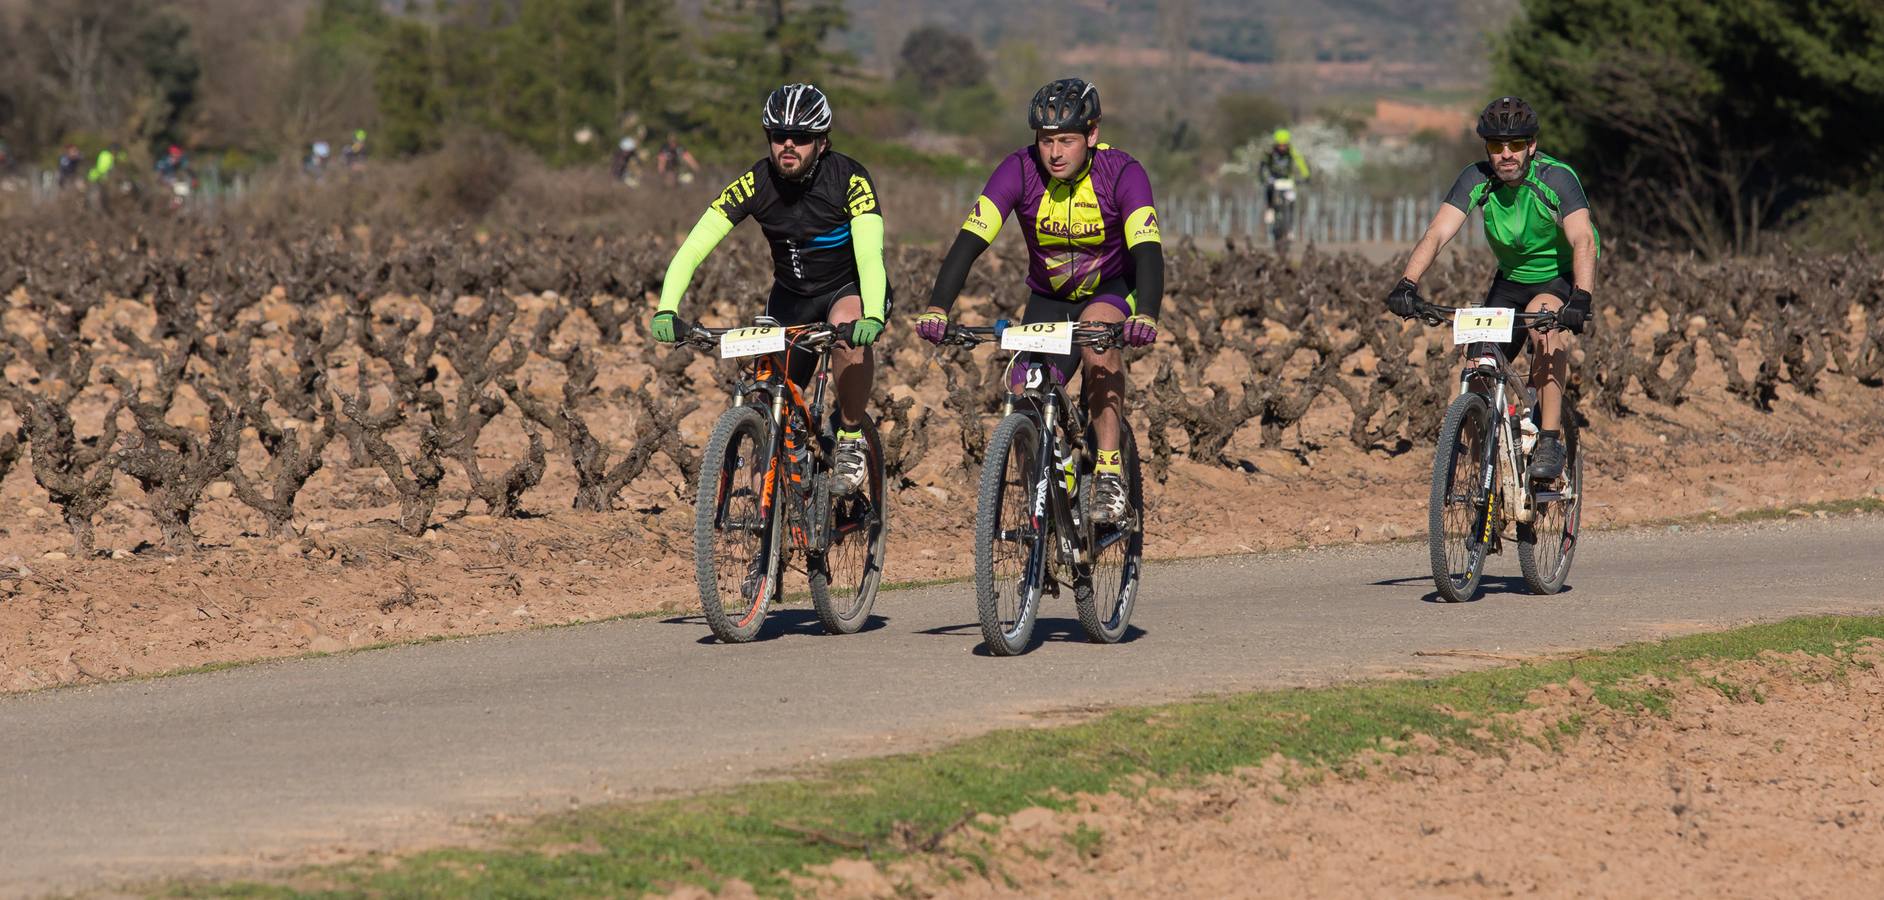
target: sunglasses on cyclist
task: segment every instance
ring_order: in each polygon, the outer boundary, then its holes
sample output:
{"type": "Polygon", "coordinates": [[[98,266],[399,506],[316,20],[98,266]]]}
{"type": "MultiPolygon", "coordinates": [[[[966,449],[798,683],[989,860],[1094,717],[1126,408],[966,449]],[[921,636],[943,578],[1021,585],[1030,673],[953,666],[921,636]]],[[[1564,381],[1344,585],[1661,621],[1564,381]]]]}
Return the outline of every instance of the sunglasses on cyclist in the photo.
{"type": "Polygon", "coordinates": [[[1486,140],[1485,145],[1488,154],[1513,153],[1521,152],[1528,148],[1532,139],[1524,138],[1507,140],[1486,140]]]}
{"type": "Polygon", "coordinates": [[[772,131],[767,133],[771,143],[781,145],[789,143],[799,146],[810,146],[821,136],[812,132],[792,131],[772,131]]]}

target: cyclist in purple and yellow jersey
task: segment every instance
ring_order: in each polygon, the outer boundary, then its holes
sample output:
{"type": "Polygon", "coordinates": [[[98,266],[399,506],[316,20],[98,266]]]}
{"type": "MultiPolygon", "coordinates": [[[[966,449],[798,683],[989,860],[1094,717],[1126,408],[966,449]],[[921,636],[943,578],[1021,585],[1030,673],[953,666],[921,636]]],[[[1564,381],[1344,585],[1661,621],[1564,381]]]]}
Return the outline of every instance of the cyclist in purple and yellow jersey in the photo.
{"type": "MultiPolygon", "coordinates": [[[[1023,323],[1054,321],[1124,322],[1124,341],[1135,347],[1154,342],[1164,281],[1161,237],[1149,179],[1143,167],[1128,154],[1099,142],[1100,103],[1097,88],[1083,80],[1066,77],[1042,87],[1031,101],[1028,118],[1036,140],[1003,160],[992,175],[941,266],[928,309],[915,318],[918,335],[936,344],[944,338],[950,311],[976,258],[990,246],[1010,212],[1019,221],[1031,260],[1026,281],[1032,295],[1023,313],[1023,323]]],[[[1120,419],[1125,380],[1121,351],[1082,350],[1072,355],[1039,354],[1064,385],[1084,361],[1087,370],[1082,387],[1095,432],[1097,448],[1094,517],[1101,524],[1123,521],[1127,504],[1120,455],[1120,419]]],[[[1014,378],[1024,377],[1027,367],[1025,359],[1013,366],[1014,378]]]]}

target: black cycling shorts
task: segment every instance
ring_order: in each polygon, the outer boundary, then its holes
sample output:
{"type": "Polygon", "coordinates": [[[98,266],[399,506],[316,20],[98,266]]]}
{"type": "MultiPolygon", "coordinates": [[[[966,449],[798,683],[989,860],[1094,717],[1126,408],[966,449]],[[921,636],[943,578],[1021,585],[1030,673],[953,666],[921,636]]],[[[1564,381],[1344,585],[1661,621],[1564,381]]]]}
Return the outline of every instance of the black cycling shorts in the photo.
{"type": "MultiPolygon", "coordinates": [[[[1483,305],[1489,307],[1501,307],[1524,311],[1535,297],[1541,294],[1548,294],[1566,302],[1574,287],[1561,275],[1549,281],[1533,284],[1518,283],[1506,279],[1503,272],[1496,273],[1485,297],[1483,305]]],[[[1514,328],[1512,340],[1502,345],[1507,360],[1515,362],[1528,343],[1529,330],[1520,325],[1514,328]]]]}
{"type": "MultiPolygon", "coordinates": [[[[861,296],[859,285],[854,280],[826,293],[810,296],[797,293],[775,282],[766,304],[765,314],[787,327],[827,321],[831,310],[837,301],[848,296],[861,296]]],[[[793,353],[788,363],[789,377],[802,387],[807,384],[815,369],[815,358],[809,354],[793,353]]],[[[884,312],[886,324],[893,311],[894,292],[886,285],[884,312]]]]}
{"type": "MultiPolygon", "coordinates": [[[[1092,295],[1084,300],[1068,301],[1032,293],[1023,313],[1021,324],[1064,321],[1078,321],[1083,310],[1089,304],[1109,305],[1121,310],[1129,317],[1132,313],[1130,297],[1134,287],[1124,278],[1113,278],[1099,284],[1092,295]]],[[[1044,361],[1058,373],[1062,384],[1070,384],[1082,361],[1082,353],[1077,348],[1070,354],[1022,353],[1011,369],[1010,383],[1016,385],[1022,382],[1029,362],[1035,360],[1044,361]]]]}

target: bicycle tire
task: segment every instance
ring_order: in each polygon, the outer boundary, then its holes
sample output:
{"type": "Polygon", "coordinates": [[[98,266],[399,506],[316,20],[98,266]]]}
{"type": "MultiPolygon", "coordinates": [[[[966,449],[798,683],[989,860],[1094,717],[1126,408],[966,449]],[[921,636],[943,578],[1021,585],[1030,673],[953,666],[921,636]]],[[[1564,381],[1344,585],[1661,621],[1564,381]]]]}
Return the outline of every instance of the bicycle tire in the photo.
{"type": "Polygon", "coordinates": [[[1583,484],[1578,433],[1572,412],[1566,402],[1562,417],[1562,432],[1566,452],[1563,486],[1570,499],[1551,503],[1538,510],[1538,520],[1531,524],[1521,524],[1518,530],[1518,557],[1525,584],[1537,595],[1550,595],[1562,590],[1574,557],[1579,531],[1583,484]]]}
{"type": "Polygon", "coordinates": [[[1031,643],[1043,588],[1050,517],[1042,510],[1040,516],[1031,515],[1036,492],[1047,486],[1039,478],[1040,425],[1029,415],[1018,411],[1006,417],[995,429],[986,447],[979,484],[975,530],[975,579],[978,618],[986,647],[995,656],[1014,656],[1025,652],[1031,643]],[[1011,615],[1003,607],[1004,589],[1013,596],[1011,615]]]}
{"type": "Polygon", "coordinates": [[[831,634],[852,634],[859,630],[868,619],[880,585],[887,545],[887,508],[880,440],[873,421],[867,418],[861,428],[868,450],[865,480],[857,492],[847,497],[834,496],[829,487],[831,472],[819,473],[821,514],[825,516],[826,546],[817,557],[807,562],[807,573],[814,608],[822,626],[831,634]]]}
{"type": "MultiPolygon", "coordinates": [[[[1083,517],[1092,535],[1090,572],[1075,584],[1075,604],[1082,629],[1092,643],[1117,643],[1127,632],[1136,600],[1141,571],[1144,531],[1142,484],[1134,437],[1129,424],[1121,416],[1120,429],[1121,464],[1127,487],[1127,501],[1133,517],[1126,530],[1112,529],[1110,534],[1103,534],[1091,517],[1095,478],[1087,477],[1080,491],[1083,517]]],[[[1088,446],[1097,446],[1090,439],[1090,428],[1088,446]]]]}
{"type": "Polygon", "coordinates": [[[1490,544],[1484,533],[1496,525],[1487,522],[1495,513],[1497,484],[1485,498],[1476,497],[1484,478],[1484,450],[1490,431],[1490,410],[1485,398],[1469,391],[1459,396],[1447,409],[1436,445],[1429,504],[1429,554],[1435,586],[1441,597],[1453,603],[1473,600],[1479,589],[1490,544]],[[1466,486],[1462,494],[1454,488],[1462,482],[1466,486]]]}
{"type": "Polygon", "coordinates": [[[763,478],[771,463],[770,423],[766,416],[753,407],[742,406],[727,410],[716,423],[703,453],[696,505],[694,544],[697,581],[705,619],[716,638],[729,644],[753,641],[761,628],[766,610],[778,592],[780,533],[777,523],[778,503],[764,504],[763,478]],[[751,539],[732,537],[743,534],[751,539]]]}

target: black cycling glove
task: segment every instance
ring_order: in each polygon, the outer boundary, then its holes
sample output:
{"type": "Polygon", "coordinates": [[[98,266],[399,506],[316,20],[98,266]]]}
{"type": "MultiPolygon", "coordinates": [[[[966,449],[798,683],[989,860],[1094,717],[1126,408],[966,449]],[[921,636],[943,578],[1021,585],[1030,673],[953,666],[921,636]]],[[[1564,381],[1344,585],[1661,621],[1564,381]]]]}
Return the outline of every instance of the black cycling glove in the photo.
{"type": "Polygon", "coordinates": [[[1415,282],[1403,277],[1387,297],[1386,304],[1391,312],[1403,318],[1409,318],[1417,314],[1419,299],[1415,282]]]}
{"type": "Polygon", "coordinates": [[[1560,325],[1574,333],[1583,333],[1592,311],[1592,297],[1588,291],[1577,289],[1572,292],[1566,303],[1558,312],[1557,320],[1560,325]]]}

